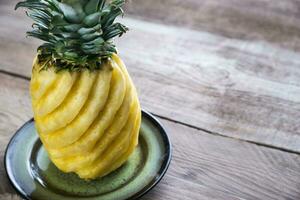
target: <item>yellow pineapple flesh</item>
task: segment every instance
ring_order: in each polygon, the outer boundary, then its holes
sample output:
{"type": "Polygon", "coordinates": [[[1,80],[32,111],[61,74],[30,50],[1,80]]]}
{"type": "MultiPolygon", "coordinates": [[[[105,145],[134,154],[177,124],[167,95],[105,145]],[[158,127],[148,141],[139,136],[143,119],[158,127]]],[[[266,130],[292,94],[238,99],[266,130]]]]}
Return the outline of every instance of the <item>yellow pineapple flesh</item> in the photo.
{"type": "Polygon", "coordinates": [[[30,91],[36,126],[40,137],[53,163],[61,170],[65,172],[76,172],[81,178],[90,179],[106,175],[120,166],[125,162],[134,149],[138,142],[138,134],[141,121],[141,112],[136,90],[124,64],[118,56],[114,54],[111,60],[102,66],[102,69],[92,72],[86,70],[82,72],[72,72],[68,71],[54,72],[51,67],[49,69],[39,72],[39,63],[37,59],[34,63],[30,91]]]}

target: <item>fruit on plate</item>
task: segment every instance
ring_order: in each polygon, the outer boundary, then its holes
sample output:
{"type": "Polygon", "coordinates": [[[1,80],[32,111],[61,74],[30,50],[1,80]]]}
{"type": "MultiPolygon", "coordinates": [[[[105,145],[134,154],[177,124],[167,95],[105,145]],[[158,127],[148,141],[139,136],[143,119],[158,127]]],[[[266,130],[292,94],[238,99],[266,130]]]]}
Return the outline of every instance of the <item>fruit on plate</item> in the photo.
{"type": "Polygon", "coordinates": [[[27,32],[27,35],[40,39],[45,42],[38,49],[37,55],[34,60],[30,85],[30,91],[36,128],[40,138],[52,162],[63,172],[74,172],[84,179],[92,179],[104,176],[121,166],[134,150],[138,142],[138,137],[141,120],[141,111],[136,90],[124,64],[118,54],[112,40],[115,36],[120,36],[127,31],[127,27],[118,22],[114,22],[116,17],[123,13],[121,7],[125,0],[113,0],[108,3],[103,0],[26,0],[17,4],[16,9],[24,6],[27,10],[26,14],[34,20],[32,31],[27,32]]]}

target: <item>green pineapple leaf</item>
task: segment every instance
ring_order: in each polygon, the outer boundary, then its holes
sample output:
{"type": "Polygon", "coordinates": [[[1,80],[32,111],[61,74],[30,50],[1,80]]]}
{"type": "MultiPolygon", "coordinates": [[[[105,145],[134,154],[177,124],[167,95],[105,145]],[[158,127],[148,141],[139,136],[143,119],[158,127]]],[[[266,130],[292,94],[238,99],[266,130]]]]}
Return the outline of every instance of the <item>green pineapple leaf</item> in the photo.
{"type": "Polygon", "coordinates": [[[94,70],[100,68],[101,64],[113,54],[117,52],[115,46],[112,42],[112,39],[117,36],[122,36],[129,29],[120,23],[114,22],[117,16],[123,15],[122,7],[126,0],[113,0],[108,3],[104,0],[25,0],[16,4],[15,9],[22,7],[27,9],[26,13],[34,22],[32,26],[33,30],[27,32],[27,36],[38,38],[45,42],[38,49],[38,58],[41,63],[42,69],[47,69],[49,64],[57,67],[57,71],[64,70],[78,71],[84,69],[94,70]]]}

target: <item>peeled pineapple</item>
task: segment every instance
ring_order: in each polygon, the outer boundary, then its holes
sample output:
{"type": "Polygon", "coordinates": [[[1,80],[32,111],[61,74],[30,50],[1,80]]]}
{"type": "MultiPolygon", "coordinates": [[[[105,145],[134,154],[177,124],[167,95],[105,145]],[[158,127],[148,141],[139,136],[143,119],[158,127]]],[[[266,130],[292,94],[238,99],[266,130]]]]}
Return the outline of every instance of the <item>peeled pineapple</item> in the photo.
{"type": "Polygon", "coordinates": [[[111,38],[122,35],[127,29],[123,24],[113,22],[116,17],[122,13],[121,7],[125,0],[115,0],[108,4],[103,0],[93,0],[87,1],[77,0],[69,1],[47,0],[28,0],[20,3],[15,7],[25,7],[29,9],[28,16],[34,19],[33,31],[27,33],[31,36],[36,37],[46,42],[39,47],[37,56],[34,61],[30,86],[30,91],[36,127],[42,142],[52,162],[63,172],[76,172],[81,178],[90,179],[103,176],[118,168],[126,161],[137,145],[141,118],[141,111],[136,90],[124,64],[117,54],[111,38]]]}
{"type": "Polygon", "coordinates": [[[138,141],[138,135],[141,118],[141,111],[137,96],[136,90],[129,76],[125,66],[117,55],[113,55],[112,60],[106,63],[101,70],[94,72],[86,70],[82,72],[75,72],[63,71],[56,73],[51,67],[47,70],[39,72],[39,65],[37,60],[34,64],[30,89],[32,99],[32,103],[36,125],[39,135],[53,163],[61,170],[65,172],[76,172],[81,178],[92,178],[105,175],[117,168],[125,162],[134,149],[138,141]]]}

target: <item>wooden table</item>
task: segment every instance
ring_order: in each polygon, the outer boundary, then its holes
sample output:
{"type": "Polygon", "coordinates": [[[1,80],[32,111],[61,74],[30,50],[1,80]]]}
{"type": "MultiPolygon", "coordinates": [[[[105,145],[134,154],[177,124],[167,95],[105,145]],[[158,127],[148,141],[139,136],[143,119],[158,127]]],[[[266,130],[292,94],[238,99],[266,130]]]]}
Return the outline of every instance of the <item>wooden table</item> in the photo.
{"type": "MultiPolygon", "coordinates": [[[[184,0],[133,0],[126,6],[127,14],[122,21],[132,29],[128,34],[117,41],[119,52],[126,63],[137,87],[143,108],[151,112],[159,118],[166,128],[171,138],[174,147],[172,163],[166,175],[158,186],[142,199],[147,200],[188,200],[217,199],[224,200],[247,199],[296,200],[300,199],[300,15],[300,0],[184,0]]],[[[32,38],[25,39],[25,31],[30,28],[31,21],[25,17],[23,11],[13,12],[13,6],[17,1],[2,0],[0,4],[0,164],[0,199],[19,199],[6,178],[3,163],[4,150],[9,139],[20,126],[32,116],[28,90],[32,62],[38,42],[32,38]]]]}

